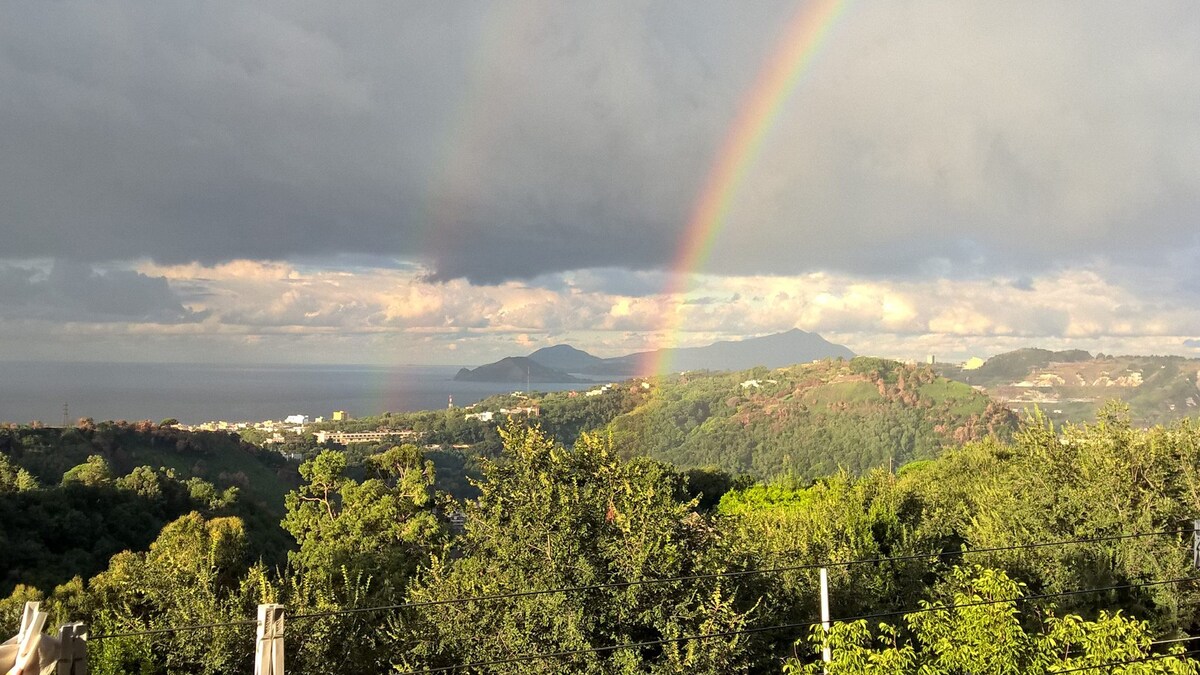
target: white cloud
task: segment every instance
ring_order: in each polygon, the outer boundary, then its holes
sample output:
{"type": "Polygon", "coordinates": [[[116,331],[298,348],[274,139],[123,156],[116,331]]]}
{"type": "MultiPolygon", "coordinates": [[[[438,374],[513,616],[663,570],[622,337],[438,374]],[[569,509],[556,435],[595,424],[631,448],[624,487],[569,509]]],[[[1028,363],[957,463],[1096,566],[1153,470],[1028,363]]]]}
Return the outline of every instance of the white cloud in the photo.
{"type": "MultiPolygon", "coordinates": [[[[166,267],[143,262],[137,269],[143,277],[166,279],[173,291],[188,296],[188,307],[205,320],[183,324],[162,324],[137,320],[90,322],[83,316],[67,325],[64,334],[96,336],[95,351],[112,341],[170,336],[198,345],[208,339],[236,359],[266,354],[275,360],[388,361],[401,350],[411,362],[481,362],[565,341],[608,357],[674,343],[685,347],[800,327],[842,341],[857,352],[911,359],[933,351],[948,358],[988,354],[1018,346],[1074,346],[1107,352],[1140,350],[1158,353],[1195,354],[1186,341],[1200,335],[1200,317],[1189,303],[1162,298],[1149,299],[1105,277],[1102,270],[1078,268],[1021,280],[891,281],[828,273],[781,276],[699,276],[692,290],[675,297],[584,291],[561,279],[540,288],[509,282],[493,285],[429,281],[422,270],[379,268],[316,269],[275,262],[238,261],[209,267],[194,265],[166,267]]],[[[6,334],[49,329],[49,324],[29,319],[4,326],[6,334]]],[[[28,346],[12,354],[32,354],[28,346]]]]}

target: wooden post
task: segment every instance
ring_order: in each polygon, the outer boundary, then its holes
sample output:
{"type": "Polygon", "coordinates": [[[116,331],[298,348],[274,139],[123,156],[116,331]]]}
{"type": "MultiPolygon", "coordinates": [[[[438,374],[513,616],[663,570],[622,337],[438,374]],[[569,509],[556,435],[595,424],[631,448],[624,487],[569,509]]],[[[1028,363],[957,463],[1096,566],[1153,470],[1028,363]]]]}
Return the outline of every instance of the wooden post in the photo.
{"type": "Polygon", "coordinates": [[[1200,519],[1193,520],[1193,566],[1200,569],[1200,519]]]}
{"type": "Polygon", "coordinates": [[[86,624],[79,622],[61,625],[59,635],[60,649],[56,672],[56,675],[88,675],[87,645],[86,641],[88,634],[86,624]]]}
{"type": "Polygon", "coordinates": [[[36,655],[42,630],[48,617],[47,613],[40,611],[40,602],[26,602],[24,608],[21,623],[17,639],[17,648],[13,665],[9,672],[19,674],[25,670],[36,655]]]}
{"type": "Polygon", "coordinates": [[[828,665],[831,661],[831,649],[828,643],[829,634],[831,630],[829,597],[828,578],[827,569],[822,567],[819,571],[820,579],[821,611],[821,619],[826,639],[822,654],[822,659],[825,665],[825,671],[828,672],[828,665]]]}
{"type": "Polygon", "coordinates": [[[254,675],[284,675],[284,606],[279,604],[259,604],[258,609],[256,650],[254,675]]]}

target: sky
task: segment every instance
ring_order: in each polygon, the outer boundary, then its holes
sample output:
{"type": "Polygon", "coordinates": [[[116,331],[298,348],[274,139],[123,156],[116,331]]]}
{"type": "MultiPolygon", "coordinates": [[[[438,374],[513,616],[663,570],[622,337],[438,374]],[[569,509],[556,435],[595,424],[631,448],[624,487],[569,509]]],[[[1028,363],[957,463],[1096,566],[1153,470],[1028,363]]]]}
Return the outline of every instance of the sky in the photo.
{"type": "Polygon", "coordinates": [[[1200,12],[1194,2],[827,0],[558,2],[541,0],[209,3],[30,0],[0,5],[0,360],[477,364],[565,341],[604,357],[670,345],[690,346],[802,328],[867,355],[955,360],[1028,346],[1200,356],[1200,12]],[[754,98],[788,49],[803,53],[785,87],[765,99],[770,116],[754,118],[754,98]],[[749,117],[761,143],[739,154],[737,181],[712,187],[749,117]],[[696,215],[715,193],[723,211],[696,236],[696,215]]]}

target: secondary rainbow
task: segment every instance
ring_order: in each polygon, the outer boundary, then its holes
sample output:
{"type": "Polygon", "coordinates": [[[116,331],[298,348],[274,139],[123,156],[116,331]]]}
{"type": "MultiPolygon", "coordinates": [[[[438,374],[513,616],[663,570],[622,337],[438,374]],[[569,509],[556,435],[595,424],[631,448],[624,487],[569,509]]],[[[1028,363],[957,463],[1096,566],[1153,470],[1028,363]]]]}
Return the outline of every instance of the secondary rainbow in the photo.
{"type": "MultiPolygon", "coordinates": [[[[676,305],[665,314],[665,321],[660,331],[666,337],[660,348],[676,347],[678,334],[683,327],[683,301],[693,278],[708,258],[743,181],[758,156],[764,141],[790,96],[798,85],[850,0],[810,0],[802,3],[789,23],[780,46],[762,68],[731,127],[711,168],[684,232],[672,269],[672,274],[664,293],[676,305]]],[[[670,353],[661,349],[650,353],[642,372],[665,374],[670,370],[670,353]]]]}

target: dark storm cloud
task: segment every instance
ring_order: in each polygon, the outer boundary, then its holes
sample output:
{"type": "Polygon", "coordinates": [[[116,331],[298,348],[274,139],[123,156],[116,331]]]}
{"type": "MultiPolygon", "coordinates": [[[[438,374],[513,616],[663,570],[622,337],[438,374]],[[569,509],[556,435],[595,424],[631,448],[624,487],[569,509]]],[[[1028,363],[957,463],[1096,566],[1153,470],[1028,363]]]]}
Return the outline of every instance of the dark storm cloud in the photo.
{"type": "MultiPolygon", "coordinates": [[[[677,62],[692,45],[649,37],[646,16],[596,8],[574,17],[555,4],[527,3],[471,9],[440,3],[387,3],[368,10],[277,6],[80,3],[8,5],[0,22],[0,88],[5,92],[0,129],[6,147],[0,162],[0,219],[7,234],[4,254],[105,260],[149,256],[164,262],[378,253],[432,262],[439,276],[491,280],[598,264],[655,265],[668,255],[674,229],[727,109],[725,84],[693,95],[706,78],[703,65],[677,62]]],[[[751,71],[755,58],[731,59],[751,71]]]]}
{"type": "MultiPolygon", "coordinates": [[[[9,3],[0,10],[0,225],[6,258],[65,257],[95,262],[149,257],[161,262],[217,262],[237,258],[319,260],[363,256],[426,263],[436,277],[488,282],[586,268],[660,269],[670,264],[715,154],[796,3],[765,3],[448,3],[442,1],[343,5],[292,3],[9,3]]],[[[1105,257],[1154,260],[1168,242],[1190,236],[1200,213],[1200,58],[1197,16],[1187,3],[1157,5],[1153,13],[1121,3],[954,4],[851,3],[796,91],[780,109],[761,155],[747,173],[708,267],[722,273],[792,273],[815,269],[936,277],[1009,270],[1025,276],[1057,262],[1105,257]]]]}
{"type": "Polygon", "coordinates": [[[0,317],[59,321],[180,323],[203,320],[207,313],[187,310],[165,279],[127,270],[95,270],[90,265],[58,260],[47,268],[0,264],[0,317]]]}

